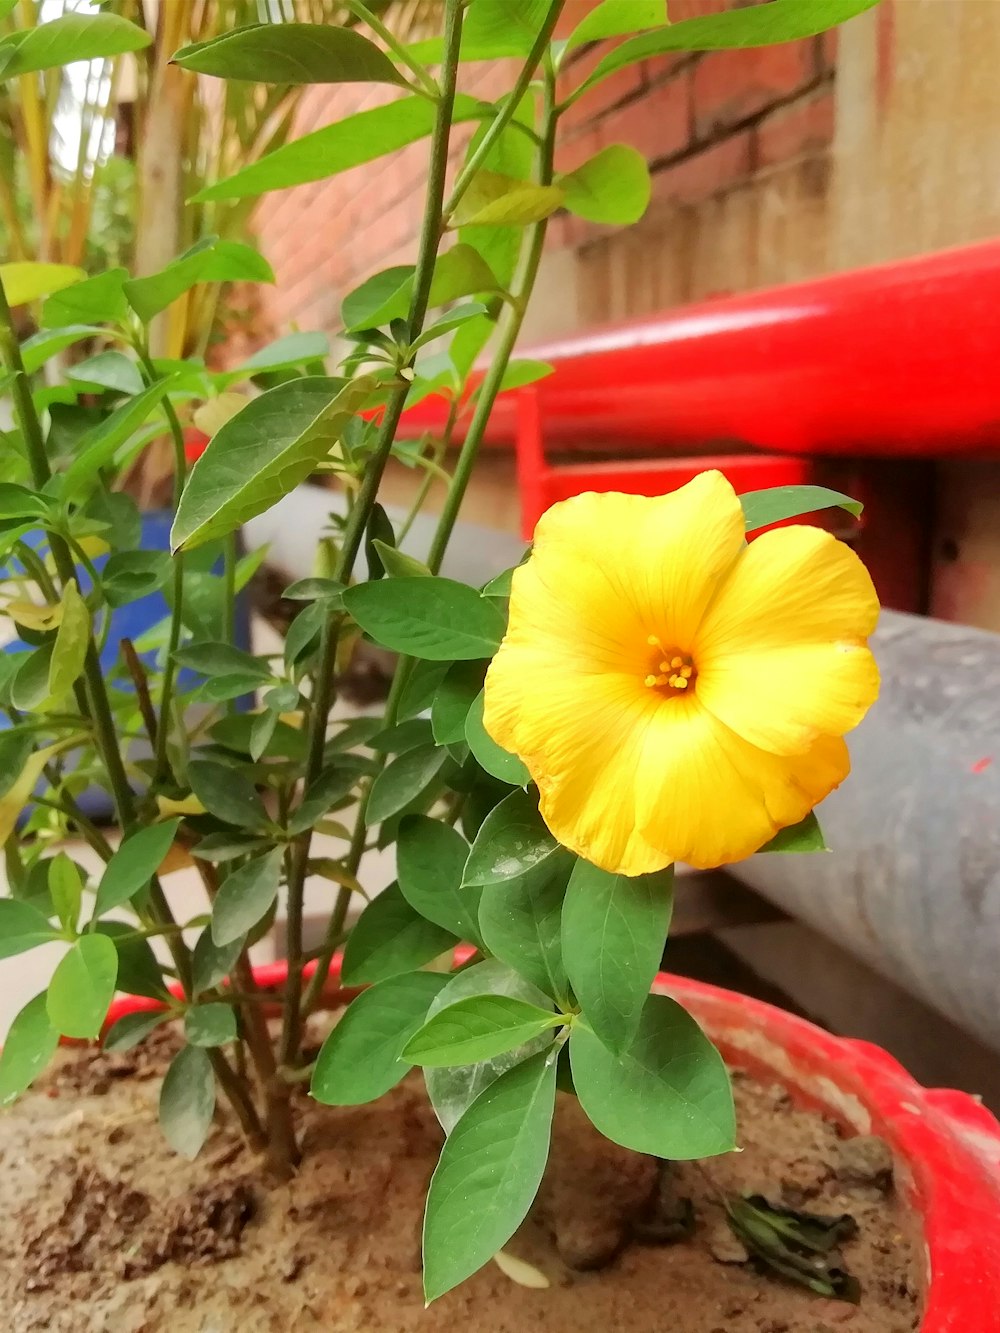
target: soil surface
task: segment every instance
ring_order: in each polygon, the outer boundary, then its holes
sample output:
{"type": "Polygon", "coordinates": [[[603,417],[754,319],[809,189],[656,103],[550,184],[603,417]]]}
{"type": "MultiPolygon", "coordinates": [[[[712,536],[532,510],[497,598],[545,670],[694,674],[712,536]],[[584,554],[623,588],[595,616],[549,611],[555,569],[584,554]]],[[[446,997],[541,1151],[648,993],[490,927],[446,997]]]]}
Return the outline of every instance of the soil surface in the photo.
{"type": "Polygon", "coordinates": [[[0,1310],[8,1333],[309,1333],[526,1333],[662,1333],[909,1333],[919,1327],[919,1239],[891,1187],[891,1163],[878,1140],[844,1140],[830,1121],[793,1105],[784,1090],[735,1076],[742,1153],[661,1171],[657,1163],[607,1145],[586,1125],[574,1101],[562,1094],[550,1169],[536,1208],[506,1251],[544,1273],[549,1289],[520,1286],[493,1264],[425,1311],[421,1297],[419,1235],[425,1189],[442,1135],[416,1075],[373,1106],[333,1110],[301,1097],[298,1110],[308,1164],[290,1184],[269,1185],[224,1110],[196,1163],[172,1156],[159,1134],[154,1113],[160,1078],[176,1038],[163,1028],[136,1051],[115,1056],[80,1050],[63,1052],[34,1090],[0,1117],[0,1310]],[[843,1247],[844,1262],[863,1286],[860,1306],[828,1300],[759,1272],[728,1229],[717,1201],[717,1190],[764,1194],[773,1204],[856,1218],[860,1236],[843,1247]],[[672,1243],[671,1215],[689,1212],[693,1204],[694,1237],[672,1243]]]}

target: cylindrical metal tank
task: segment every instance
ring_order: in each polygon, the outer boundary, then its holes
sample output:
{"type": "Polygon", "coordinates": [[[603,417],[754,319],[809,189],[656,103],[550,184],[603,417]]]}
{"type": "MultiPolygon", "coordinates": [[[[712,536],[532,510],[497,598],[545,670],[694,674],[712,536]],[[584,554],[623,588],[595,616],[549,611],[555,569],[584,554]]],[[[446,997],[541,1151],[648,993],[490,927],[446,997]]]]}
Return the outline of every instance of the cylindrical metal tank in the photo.
{"type": "Polygon", "coordinates": [[[831,853],[804,855],[766,854],[731,867],[732,873],[773,902],[826,935],[996,1049],[1000,1050],[1000,637],[982,630],[886,611],[872,643],[882,674],[882,695],[861,726],[849,736],[853,774],[818,810],[831,853]]]}

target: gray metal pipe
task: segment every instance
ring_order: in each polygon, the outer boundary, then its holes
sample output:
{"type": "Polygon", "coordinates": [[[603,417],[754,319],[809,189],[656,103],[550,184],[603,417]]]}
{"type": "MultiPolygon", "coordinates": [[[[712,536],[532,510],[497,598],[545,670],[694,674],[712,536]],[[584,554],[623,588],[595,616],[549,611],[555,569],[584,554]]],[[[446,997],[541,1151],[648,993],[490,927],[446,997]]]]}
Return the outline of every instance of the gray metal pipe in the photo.
{"type": "Polygon", "coordinates": [[[831,854],[758,856],[730,868],[735,876],[798,919],[806,922],[996,1049],[1000,1049],[1000,637],[987,631],[886,611],[872,643],[884,680],[880,700],[849,739],[853,764],[852,776],[818,810],[831,854]]]}

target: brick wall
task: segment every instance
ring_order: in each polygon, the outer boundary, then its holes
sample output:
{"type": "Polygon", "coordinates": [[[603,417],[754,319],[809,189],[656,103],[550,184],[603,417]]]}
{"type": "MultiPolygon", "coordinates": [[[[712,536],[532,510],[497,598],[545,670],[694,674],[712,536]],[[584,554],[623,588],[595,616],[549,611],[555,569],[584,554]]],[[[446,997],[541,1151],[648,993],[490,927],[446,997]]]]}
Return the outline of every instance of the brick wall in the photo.
{"type": "MultiPolygon", "coordinates": [[[[835,43],[827,37],[770,49],[660,57],[620,71],[575,103],[562,121],[556,167],[568,171],[610,143],[625,142],[644,152],[653,170],[652,220],[723,195],[780,164],[810,156],[822,158],[832,133],[835,43]]],[[[263,200],[255,215],[259,238],[279,281],[265,308],[274,332],[293,325],[335,329],[342,296],[375,270],[413,260],[428,150],[426,139],[383,160],[328,181],[281,192],[263,200]]],[[[299,135],[386,100],[386,91],[349,85],[338,89],[315,88],[303,100],[295,132],[299,135]]],[[[579,251],[585,263],[588,250],[621,234],[559,214],[550,226],[549,249],[579,251]]],[[[511,84],[510,61],[462,67],[462,90],[492,99],[511,84]]],[[[601,53],[583,49],[561,80],[562,95],[580,82],[601,53]]],[[[725,0],[670,0],[673,20],[727,7],[725,0]]],[[[587,322],[606,314],[599,288],[603,279],[595,272],[592,299],[577,314],[587,322]]],[[[652,285],[656,305],[689,298],[693,291],[652,285]]],[[[563,15],[562,29],[567,31],[596,0],[576,0],[563,15]]],[[[456,130],[456,157],[465,149],[471,130],[456,130]]]]}

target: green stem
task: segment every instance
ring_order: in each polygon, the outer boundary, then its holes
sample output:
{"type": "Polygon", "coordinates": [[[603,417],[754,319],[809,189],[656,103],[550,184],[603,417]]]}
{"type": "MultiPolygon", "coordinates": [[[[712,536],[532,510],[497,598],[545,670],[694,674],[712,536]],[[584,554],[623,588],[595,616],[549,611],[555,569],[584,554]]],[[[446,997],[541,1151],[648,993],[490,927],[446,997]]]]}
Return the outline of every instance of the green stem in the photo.
{"type": "MultiPolygon", "coordinates": [[[[441,73],[441,88],[432,140],[425,207],[407,329],[407,343],[411,345],[420,334],[426,314],[439,243],[443,229],[443,208],[452,118],[455,97],[463,11],[463,0],[445,0],[444,51],[441,73]]],[[[340,558],[335,577],[345,585],[349,580],[374,505],[410,385],[403,379],[389,396],[373,454],[368,464],[343,535],[340,558]]],[[[311,843],[311,832],[307,832],[294,846],[288,889],[287,935],[289,968],[279,1060],[280,1065],[294,1064],[301,1029],[302,955],[302,916],[303,894],[311,843]]],[[[339,618],[330,618],[324,628],[309,721],[309,742],[304,776],[306,789],[318,777],[322,769],[329,714],[333,700],[339,618]]]]}
{"type": "Polygon", "coordinates": [[[235,531],[225,539],[223,557],[223,641],[231,645],[235,640],[236,569],[237,561],[237,537],[235,531]]]}
{"type": "MultiPolygon", "coordinates": [[[[92,636],[87,647],[84,669],[86,715],[91,722],[97,746],[114,799],[119,824],[126,835],[135,825],[135,806],[117,739],[115,724],[101,666],[92,636]]],[[[0,282],[0,358],[13,375],[11,387],[17,421],[22,433],[35,487],[41,489],[52,476],[40,422],[35,409],[8,301],[0,282]]],[[[211,1055],[213,1067],[251,1141],[259,1144],[263,1140],[260,1124],[245,1089],[241,1087],[221,1052],[213,1051],[211,1055]]],[[[50,548],[63,586],[77,577],[70,549],[62,538],[50,533],[50,548]]],[[[190,954],[182,938],[169,938],[172,955],[186,995],[190,995],[191,981],[190,954]]],[[[154,877],[150,887],[150,900],[158,917],[169,925],[175,922],[159,880],[154,877]]]]}
{"type": "MultiPolygon", "coordinates": [[[[437,573],[460,509],[493,406],[520,330],[543,252],[546,224],[544,220],[532,227],[526,252],[518,275],[515,298],[505,309],[498,347],[480,392],[475,413],[468,430],[437,527],[427,562],[432,572],[437,573]]],[[[549,184],[552,178],[555,135],[558,117],[555,105],[555,77],[550,66],[545,74],[541,145],[537,173],[540,184],[549,184]]],[[[307,993],[304,1007],[307,1013],[318,1001],[333,955],[349,902],[349,892],[342,890],[336,901],[326,934],[326,943],[307,993]]],[[[357,873],[365,844],[367,792],[361,796],[351,843],[344,863],[351,874],[357,873]]],[[[399,701],[410,667],[410,659],[400,657],[384,711],[383,721],[386,728],[394,724],[399,701]]]]}
{"type": "Polygon", "coordinates": [[[451,216],[475,175],[482,167],[493,147],[513,117],[530,84],[536,70],[548,48],[551,37],[566,0],[554,0],[542,25],[513,88],[478,145],[458,174],[444,212],[446,220],[451,216]]]}
{"type": "MultiPolygon", "coordinates": [[[[154,787],[170,774],[168,746],[170,734],[170,715],[177,669],[174,655],[180,646],[184,590],[184,554],[179,551],[172,555],[172,614],[163,671],[153,777],[152,782],[154,787]]],[[[168,423],[173,444],[174,462],[173,506],[175,514],[179,506],[186,479],[186,459],[182,427],[169,397],[165,395],[162,404],[168,423]]],[[[136,349],[148,383],[152,385],[159,378],[147,348],[141,344],[136,349]]]]}

